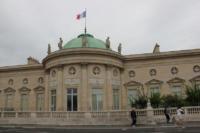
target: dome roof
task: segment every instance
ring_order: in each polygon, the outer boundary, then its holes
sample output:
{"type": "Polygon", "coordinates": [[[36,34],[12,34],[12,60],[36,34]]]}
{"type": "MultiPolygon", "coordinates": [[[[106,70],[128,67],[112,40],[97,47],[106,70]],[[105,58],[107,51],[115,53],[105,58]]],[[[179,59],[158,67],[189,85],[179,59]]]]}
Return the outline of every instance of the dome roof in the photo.
{"type": "Polygon", "coordinates": [[[93,48],[97,48],[106,49],[106,44],[101,40],[94,38],[93,35],[89,34],[80,34],[78,37],[71,40],[65,44],[63,48],[79,48],[83,47],[82,44],[82,38],[85,37],[86,37],[87,41],[86,47],[93,48]]]}

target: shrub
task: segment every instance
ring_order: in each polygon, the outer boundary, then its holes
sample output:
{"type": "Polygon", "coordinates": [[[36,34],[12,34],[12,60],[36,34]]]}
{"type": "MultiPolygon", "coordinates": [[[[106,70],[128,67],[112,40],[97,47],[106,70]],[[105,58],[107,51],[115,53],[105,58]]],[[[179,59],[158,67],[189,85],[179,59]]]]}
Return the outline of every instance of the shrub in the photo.
{"type": "Polygon", "coordinates": [[[180,97],[176,95],[165,95],[167,96],[163,96],[162,99],[162,106],[174,107],[183,106],[186,104],[184,99],[183,99],[180,97]]]}

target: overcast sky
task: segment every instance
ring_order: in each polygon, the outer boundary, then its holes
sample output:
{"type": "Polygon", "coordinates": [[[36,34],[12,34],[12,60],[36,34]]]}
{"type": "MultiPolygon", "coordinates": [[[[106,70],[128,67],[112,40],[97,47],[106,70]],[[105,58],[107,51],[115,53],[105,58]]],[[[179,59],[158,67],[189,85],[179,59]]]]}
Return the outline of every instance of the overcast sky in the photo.
{"type": "Polygon", "coordinates": [[[50,42],[53,51],[57,50],[57,44],[59,40],[59,37],[62,37],[65,43],[74,38],[84,31],[84,19],[78,21],[75,19],[77,14],[82,12],[87,7],[87,25],[88,33],[92,34],[97,38],[105,41],[106,37],[110,37],[112,50],[116,50],[119,43],[122,42],[122,54],[128,54],[151,53],[157,41],[160,45],[160,51],[169,51],[200,48],[200,0],[0,0],[0,66],[14,65],[21,64],[25,64],[27,57],[31,56],[36,58],[41,61],[47,54],[47,46],[50,42]]]}

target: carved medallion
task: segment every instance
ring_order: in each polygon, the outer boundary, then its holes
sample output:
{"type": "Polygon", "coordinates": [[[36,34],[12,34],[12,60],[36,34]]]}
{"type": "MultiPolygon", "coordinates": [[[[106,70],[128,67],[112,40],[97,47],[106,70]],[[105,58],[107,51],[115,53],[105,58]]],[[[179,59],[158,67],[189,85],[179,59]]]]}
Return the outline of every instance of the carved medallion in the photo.
{"type": "Polygon", "coordinates": [[[199,65],[195,65],[193,68],[193,71],[196,72],[200,72],[200,66],[199,65]]]}
{"type": "Polygon", "coordinates": [[[9,85],[13,85],[14,82],[13,79],[9,79],[8,83],[9,85]]]}
{"type": "Polygon", "coordinates": [[[99,75],[100,73],[100,68],[96,66],[96,67],[93,68],[93,74],[95,75],[99,75]]]}
{"type": "Polygon", "coordinates": [[[135,77],[135,71],[131,70],[130,72],[129,70],[129,77],[135,77]]]}
{"type": "Polygon", "coordinates": [[[76,69],[74,67],[70,67],[68,71],[69,74],[72,75],[76,74],[76,69]]]}
{"type": "Polygon", "coordinates": [[[119,70],[115,69],[113,71],[113,76],[116,77],[118,76],[118,71],[119,70]]]}
{"type": "Polygon", "coordinates": [[[172,67],[171,70],[172,75],[173,74],[177,74],[178,72],[178,68],[176,67],[172,67]]]}
{"type": "Polygon", "coordinates": [[[26,78],[23,79],[23,84],[28,84],[28,79],[26,78]]]}
{"type": "Polygon", "coordinates": [[[151,77],[152,76],[155,76],[157,72],[156,69],[150,69],[149,73],[151,77]]]}

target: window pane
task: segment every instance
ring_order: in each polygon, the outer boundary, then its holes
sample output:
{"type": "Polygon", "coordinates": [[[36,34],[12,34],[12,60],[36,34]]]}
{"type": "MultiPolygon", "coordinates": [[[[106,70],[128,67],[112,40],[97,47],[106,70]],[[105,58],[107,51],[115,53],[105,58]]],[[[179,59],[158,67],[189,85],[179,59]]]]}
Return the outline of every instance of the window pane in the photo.
{"type": "Polygon", "coordinates": [[[7,94],[6,97],[6,108],[10,108],[10,110],[13,106],[12,104],[13,102],[13,95],[11,94],[7,94]]]}
{"type": "Polygon", "coordinates": [[[75,88],[68,88],[67,91],[67,111],[77,111],[77,104],[78,106],[77,101],[77,89],[75,88]]]}
{"type": "Polygon", "coordinates": [[[42,92],[41,94],[37,94],[36,101],[36,109],[37,111],[41,111],[44,110],[44,95],[42,92]]]}
{"type": "Polygon", "coordinates": [[[72,100],[70,99],[72,99],[70,94],[69,96],[68,94],[67,99],[67,109],[68,111],[72,111],[72,100]]]}
{"type": "Polygon", "coordinates": [[[138,98],[138,94],[137,89],[128,89],[128,106],[131,107],[131,104],[135,102],[136,101],[134,100],[138,98]]]}
{"type": "Polygon", "coordinates": [[[102,89],[92,89],[92,110],[95,111],[99,111],[103,109],[103,101],[102,96],[103,98],[102,89]]]}
{"type": "Polygon", "coordinates": [[[173,94],[179,96],[181,96],[181,86],[173,86],[172,89],[173,94]]]}
{"type": "Polygon", "coordinates": [[[26,94],[22,94],[21,97],[21,110],[23,111],[27,111],[28,109],[28,95],[26,94]]]}
{"type": "Polygon", "coordinates": [[[152,97],[153,94],[160,93],[160,88],[157,86],[152,87],[150,89],[150,93],[152,97]]]}
{"type": "Polygon", "coordinates": [[[70,87],[68,90],[67,88],[67,93],[70,94],[72,93],[72,89],[70,87]]]}
{"type": "Polygon", "coordinates": [[[113,89],[113,108],[114,110],[118,110],[119,108],[119,89],[113,89]]]}
{"type": "Polygon", "coordinates": [[[73,111],[77,111],[77,95],[74,95],[73,98],[73,111]]]}
{"type": "Polygon", "coordinates": [[[51,111],[56,111],[56,90],[51,90],[51,111]]]}

